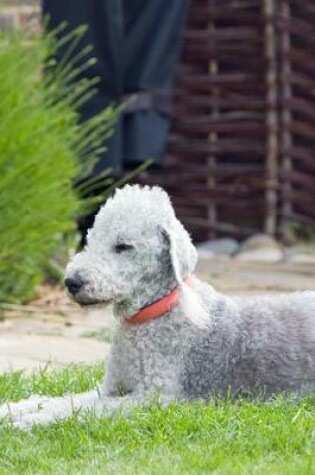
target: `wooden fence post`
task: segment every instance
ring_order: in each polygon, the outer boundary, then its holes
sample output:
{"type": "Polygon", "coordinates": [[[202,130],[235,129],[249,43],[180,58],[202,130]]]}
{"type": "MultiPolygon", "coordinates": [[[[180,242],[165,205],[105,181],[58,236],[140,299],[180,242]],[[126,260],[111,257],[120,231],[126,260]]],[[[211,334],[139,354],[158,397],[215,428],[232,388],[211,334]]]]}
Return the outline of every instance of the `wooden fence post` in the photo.
{"type": "MultiPolygon", "coordinates": [[[[215,199],[214,197],[216,189],[216,178],[215,174],[216,164],[216,155],[213,153],[208,156],[207,161],[208,176],[207,183],[211,196],[211,200],[208,205],[208,212],[207,212],[210,230],[209,231],[209,238],[214,238],[216,234],[217,216],[217,209],[215,199]]],[[[210,115],[213,121],[217,120],[219,115],[218,100],[218,96],[219,92],[218,87],[213,86],[211,93],[211,108],[210,115]]],[[[212,77],[218,75],[218,63],[216,59],[212,58],[209,63],[208,68],[209,75],[212,77]]],[[[208,29],[209,34],[212,41],[216,41],[215,26],[215,22],[209,22],[208,29]]],[[[209,142],[213,145],[217,143],[217,132],[211,132],[208,137],[209,142]]],[[[210,4],[212,8],[216,5],[214,0],[210,0],[210,4]]]]}
{"type": "Polygon", "coordinates": [[[266,207],[265,222],[265,232],[271,235],[275,235],[277,230],[278,181],[278,153],[279,149],[278,136],[278,93],[277,50],[277,41],[275,27],[275,0],[263,0],[263,4],[265,20],[265,35],[266,79],[266,131],[267,135],[266,140],[265,184],[265,203],[266,207]]]}
{"type": "Polygon", "coordinates": [[[280,53],[280,74],[281,96],[281,163],[282,201],[282,205],[280,221],[280,233],[282,238],[285,242],[289,242],[292,238],[289,226],[289,217],[292,213],[291,193],[292,189],[290,179],[290,175],[292,171],[292,142],[291,123],[292,119],[291,108],[289,104],[292,96],[291,79],[291,64],[289,55],[291,46],[289,27],[291,13],[289,0],[281,0],[281,8],[280,6],[281,18],[280,53]]]}

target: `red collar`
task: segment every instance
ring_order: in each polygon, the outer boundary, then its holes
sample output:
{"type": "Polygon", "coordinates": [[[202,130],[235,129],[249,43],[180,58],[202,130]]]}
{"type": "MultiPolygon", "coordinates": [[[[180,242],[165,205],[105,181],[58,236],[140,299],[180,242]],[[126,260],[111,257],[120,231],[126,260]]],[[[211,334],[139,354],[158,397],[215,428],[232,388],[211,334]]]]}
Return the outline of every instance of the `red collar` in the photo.
{"type": "MultiPolygon", "coordinates": [[[[167,295],[154,303],[143,308],[138,312],[125,321],[129,324],[139,324],[144,323],[150,320],[155,319],[169,312],[179,304],[179,290],[180,289],[176,288],[167,295]]],[[[195,278],[193,274],[189,274],[183,281],[190,286],[194,286],[195,278]]]]}

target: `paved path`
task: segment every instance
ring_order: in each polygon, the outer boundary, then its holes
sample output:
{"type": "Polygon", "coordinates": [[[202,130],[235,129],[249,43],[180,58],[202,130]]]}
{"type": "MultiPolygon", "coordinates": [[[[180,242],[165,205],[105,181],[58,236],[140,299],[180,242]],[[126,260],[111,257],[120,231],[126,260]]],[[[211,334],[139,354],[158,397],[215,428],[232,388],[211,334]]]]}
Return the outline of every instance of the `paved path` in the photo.
{"type": "Polygon", "coordinates": [[[108,351],[109,345],[87,338],[71,338],[59,337],[48,335],[38,335],[34,334],[24,335],[14,333],[0,336],[0,372],[4,372],[23,369],[28,370],[33,370],[47,364],[50,366],[58,366],[73,363],[92,363],[104,359],[108,351]]]}
{"type": "Polygon", "coordinates": [[[266,293],[293,292],[299,290],[315,290],[315,264],[306,264],[278,263],[274,264],[268,263],[247,263],[229,259],[208,260],[204,259],[199,261],[197,271],[199,276],[213,285],[216,289],[229,294],[257,294],[266,293]]]}
{"type": "Polygon", "coordinates": [[[75,307],[66,319],[57,315],[44,315],[38,314],[28,317],[22,314],[11,319],[9,313],[7,319],[0,323],[0,373],[15,370],[24,370],[31,371],[45,366],[56,367],[67,364],[93,363],[106,360],[110,348],[109,339],[111,332],[114,327],[114,320],[109,309],[105,314],[98,311],[86,312],[75,307]],[[63,321],[67,321],[66,325],[63,321]]]}
{"type": "MultiPolygon", "coordinates": [[[[22,369],[30,371],[49,364],[55,366],[72,363],[91,363],[103,360],[109,352],[109,335],[115,325],[110,311],[103,313],[98,311],[86,313],[74,307],[65,325],[63,317],[57,316],[46,316],[39,313],[28,318],[24,314],[16,318],[9,317],[0,323],[0,372],[22,369]]],[[[231,294],[244,295],[262,293],[286,292],[306,289],[315,290],[315,269],[313,265],[273,264],[255,264],[241,263],[229,260],[218,259],[216,260],[201,260],[198,266],[197,273],[200,277],[212,284],[216,289],[231,294]]]]}

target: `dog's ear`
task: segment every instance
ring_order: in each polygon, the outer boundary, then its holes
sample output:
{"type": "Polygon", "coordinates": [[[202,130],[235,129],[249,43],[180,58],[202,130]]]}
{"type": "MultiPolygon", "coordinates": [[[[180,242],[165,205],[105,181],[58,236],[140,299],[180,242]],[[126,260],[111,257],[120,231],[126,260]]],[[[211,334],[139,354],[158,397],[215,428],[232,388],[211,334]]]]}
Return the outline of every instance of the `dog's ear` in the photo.
{"type": "Polygon", "coordinates": [[[159,229],[167,243],[169,252],[170,260],[175,278],[178,284],[180,295],[180,304],[184,315],[200,327],[205,327],[209,326],[210,322],[209,316],[196,291],[183,280],[194,271],[197,260],[197,252],[187,232],[183,227],[179,221],[174,227],[159,229]]]}
{"type": "Polygon", "coordinates": [[[197,253],[188,233],[178,220],[172,226],[166,227],[160,227],[159,230],[167,244],[171,263],[175,278],[178,284],[181,284],[185,277],[193,272],[195,268],[197,260],[197,253]]]}

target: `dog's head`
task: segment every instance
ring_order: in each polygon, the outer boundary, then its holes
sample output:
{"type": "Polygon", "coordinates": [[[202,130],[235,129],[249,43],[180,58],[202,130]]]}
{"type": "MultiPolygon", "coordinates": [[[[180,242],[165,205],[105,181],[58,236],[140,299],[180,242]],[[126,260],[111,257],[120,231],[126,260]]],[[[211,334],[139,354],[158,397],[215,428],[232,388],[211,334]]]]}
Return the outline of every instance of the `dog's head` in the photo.
{"type": "Polygon", "coordinates": [[[139,308],[158,294],[175,286],[194,270],[197,259],[196,251],[187,232],[176,217],[167,193],[158,187],[128,186],[115,192],[114,197],[108,200],[96,217],[94,226],[89,232],[85,249],[73,257],[66,268],[65,283],[73,297],[81,305],[114,303],[122,305],[127,302],[135,308],[139,308]]]}

